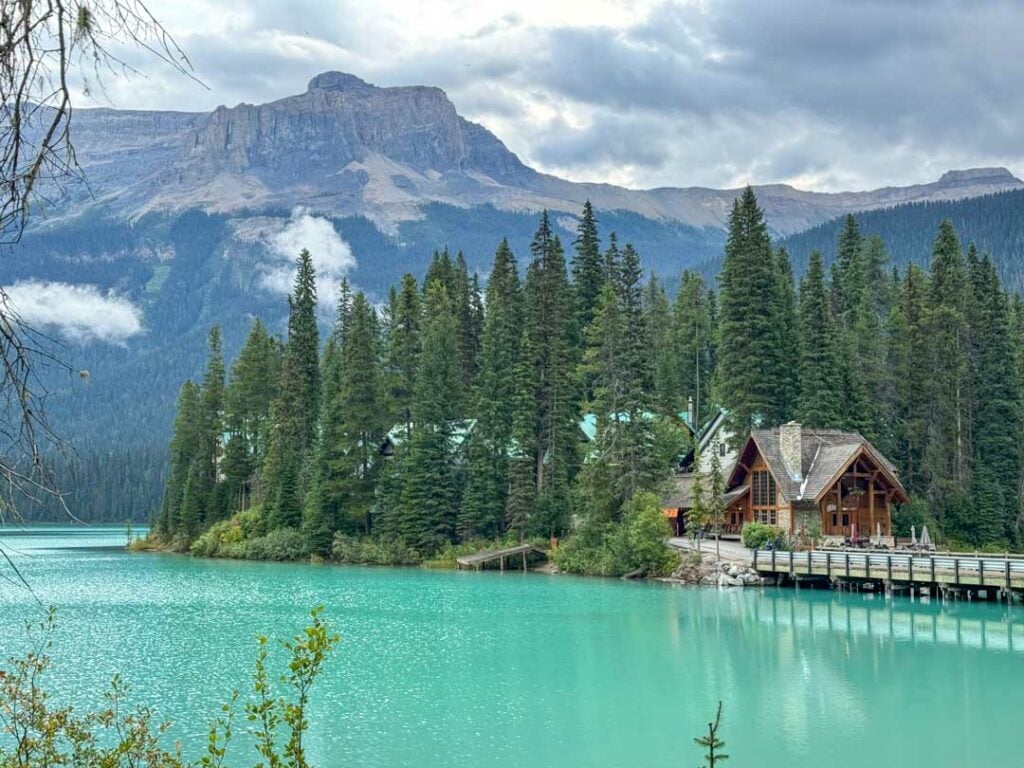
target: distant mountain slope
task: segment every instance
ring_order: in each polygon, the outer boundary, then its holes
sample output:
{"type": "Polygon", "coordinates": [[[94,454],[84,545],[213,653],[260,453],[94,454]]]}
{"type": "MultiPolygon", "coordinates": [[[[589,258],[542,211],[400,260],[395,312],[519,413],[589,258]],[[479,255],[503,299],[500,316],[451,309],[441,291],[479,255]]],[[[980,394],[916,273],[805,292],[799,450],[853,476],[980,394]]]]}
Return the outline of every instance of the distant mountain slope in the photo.
{"type": "MultiPolygon", "coordinates": [[[[962,200],[906,204],[885,209],[861,213],[856,217],[863,233],[883,237],[894,263],[902,269],[912,262],[927,265],[930,260],[933,242],[940,222],[947,218],[952,221],[965,246],[972,242],[982,251],[991,255],[1006,286],[1013,291],[1024,292],[1024,189],[962,200]]],[[[781,240],[793,259],[795,271],[801,273],[812,250],[819,250],[829,261],[833,258],[842,220],[838,218],[781,240]]]]}

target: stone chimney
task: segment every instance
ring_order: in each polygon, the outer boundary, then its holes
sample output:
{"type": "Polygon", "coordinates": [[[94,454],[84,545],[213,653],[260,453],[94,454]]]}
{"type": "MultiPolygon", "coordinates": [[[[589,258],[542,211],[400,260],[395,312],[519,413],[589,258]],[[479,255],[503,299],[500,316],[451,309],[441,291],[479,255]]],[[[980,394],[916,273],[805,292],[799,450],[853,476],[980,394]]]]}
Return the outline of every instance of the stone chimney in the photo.
{"type": "Polygon", "coordinates": [[[802,429],[801,424],[795,421],[791,421],[779,427],[779,442],[780,452],[787,471],[793,481],[802,481],[802,429]]]}

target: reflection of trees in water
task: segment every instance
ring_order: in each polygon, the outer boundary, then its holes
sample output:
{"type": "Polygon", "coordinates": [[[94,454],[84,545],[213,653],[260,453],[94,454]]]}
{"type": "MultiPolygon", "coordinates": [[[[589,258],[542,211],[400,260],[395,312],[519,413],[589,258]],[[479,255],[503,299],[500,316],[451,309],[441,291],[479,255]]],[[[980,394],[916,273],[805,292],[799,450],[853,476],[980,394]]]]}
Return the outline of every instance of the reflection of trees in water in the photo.
{"type": "MultiPolygon", "coordinates": [[[[749,719],[768,718],[795,754],[811,754],[832,739],[877,739],[897,711],[940,711],[943,706],[968,707],[972,685],[964,686],[964,681],[979,681],[993,669],[991,662],[1001,657],[1012,663],[1009,652],[1024,653],[1024,626],[1014,626],[1015,615],[988,605],[926,603],[864,595],[784,590],[689,590],[672,616],[674,634],[697,685],[681,695],[724,699],[730,724],[740,730],[749,719]]],[[[981,712],[988,704],[974,701],[981,712]]]]}

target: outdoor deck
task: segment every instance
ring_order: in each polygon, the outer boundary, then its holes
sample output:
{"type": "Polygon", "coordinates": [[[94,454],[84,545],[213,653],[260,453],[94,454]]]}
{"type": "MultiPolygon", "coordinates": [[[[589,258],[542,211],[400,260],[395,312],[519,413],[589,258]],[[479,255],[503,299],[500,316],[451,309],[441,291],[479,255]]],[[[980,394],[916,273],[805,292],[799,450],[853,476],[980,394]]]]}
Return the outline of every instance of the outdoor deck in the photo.
{"type": "Polygon", "coordinates": [[[458,569],[467,568],[481,569],[487,562],[499,561],[501,570],[505,570],[508,559],[518,556],[523,571],[527,571],[527,555],[532,552],[548,556],[548,551],[531,544],[523,544],[508,548],[496,550],[485,550],[469,555],[458,557],[456,563],[458,569]]]}
{"type": "Polygon", "coordinates": [[[752,552],[754,569],[763,576],[780,576],[798,581],[819,580],[880,584],[888,589],[927,587],[943,591],[965,591],[969,596],[985,590],[986,597],[1024,593],[1024,557],[949,553],[926,554],[877,551],[826,550],[809,552],[759,551],[752,552]]]}

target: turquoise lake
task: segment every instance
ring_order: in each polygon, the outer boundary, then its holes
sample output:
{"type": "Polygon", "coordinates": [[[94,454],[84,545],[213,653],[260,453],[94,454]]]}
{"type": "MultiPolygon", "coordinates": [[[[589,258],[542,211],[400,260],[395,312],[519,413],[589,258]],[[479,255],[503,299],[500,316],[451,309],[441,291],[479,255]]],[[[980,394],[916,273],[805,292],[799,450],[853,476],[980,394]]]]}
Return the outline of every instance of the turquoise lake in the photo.
{"type": "MultiPolygon", "coordinates": [[[[312,697],[311,755],[319,766],[585,766],[592,767],[698,765],[701,757],[692,740],[724,700],[723,734],[733,767],[795,767],[1024,765],[1021,718],[1024,713],[1024,608],[993,604],[943,604],[816,591],[757,589],[725,591],[516,573],[465,573],[210,561],[163,555],[130,555],[113,548],[126,541],[123,528],[0,530],[1,541],[40,599],[60,612],[52,684],[61,699],[91,705],[115,672],[134,685],[134,694],[176,723],[170,734],[195,755],[205,736],[206,723],[234,688],[245,689],[259,632],[283,639],[301,628],[310,607],[321,603],[343,640],[312,697]]],[[[43,611],[27,590],[0,578],[0,657],[24,648],[22,624],[43,611]]],[[[230,765],[252,765],[256,757],[241,740],[230,765]]]]}

